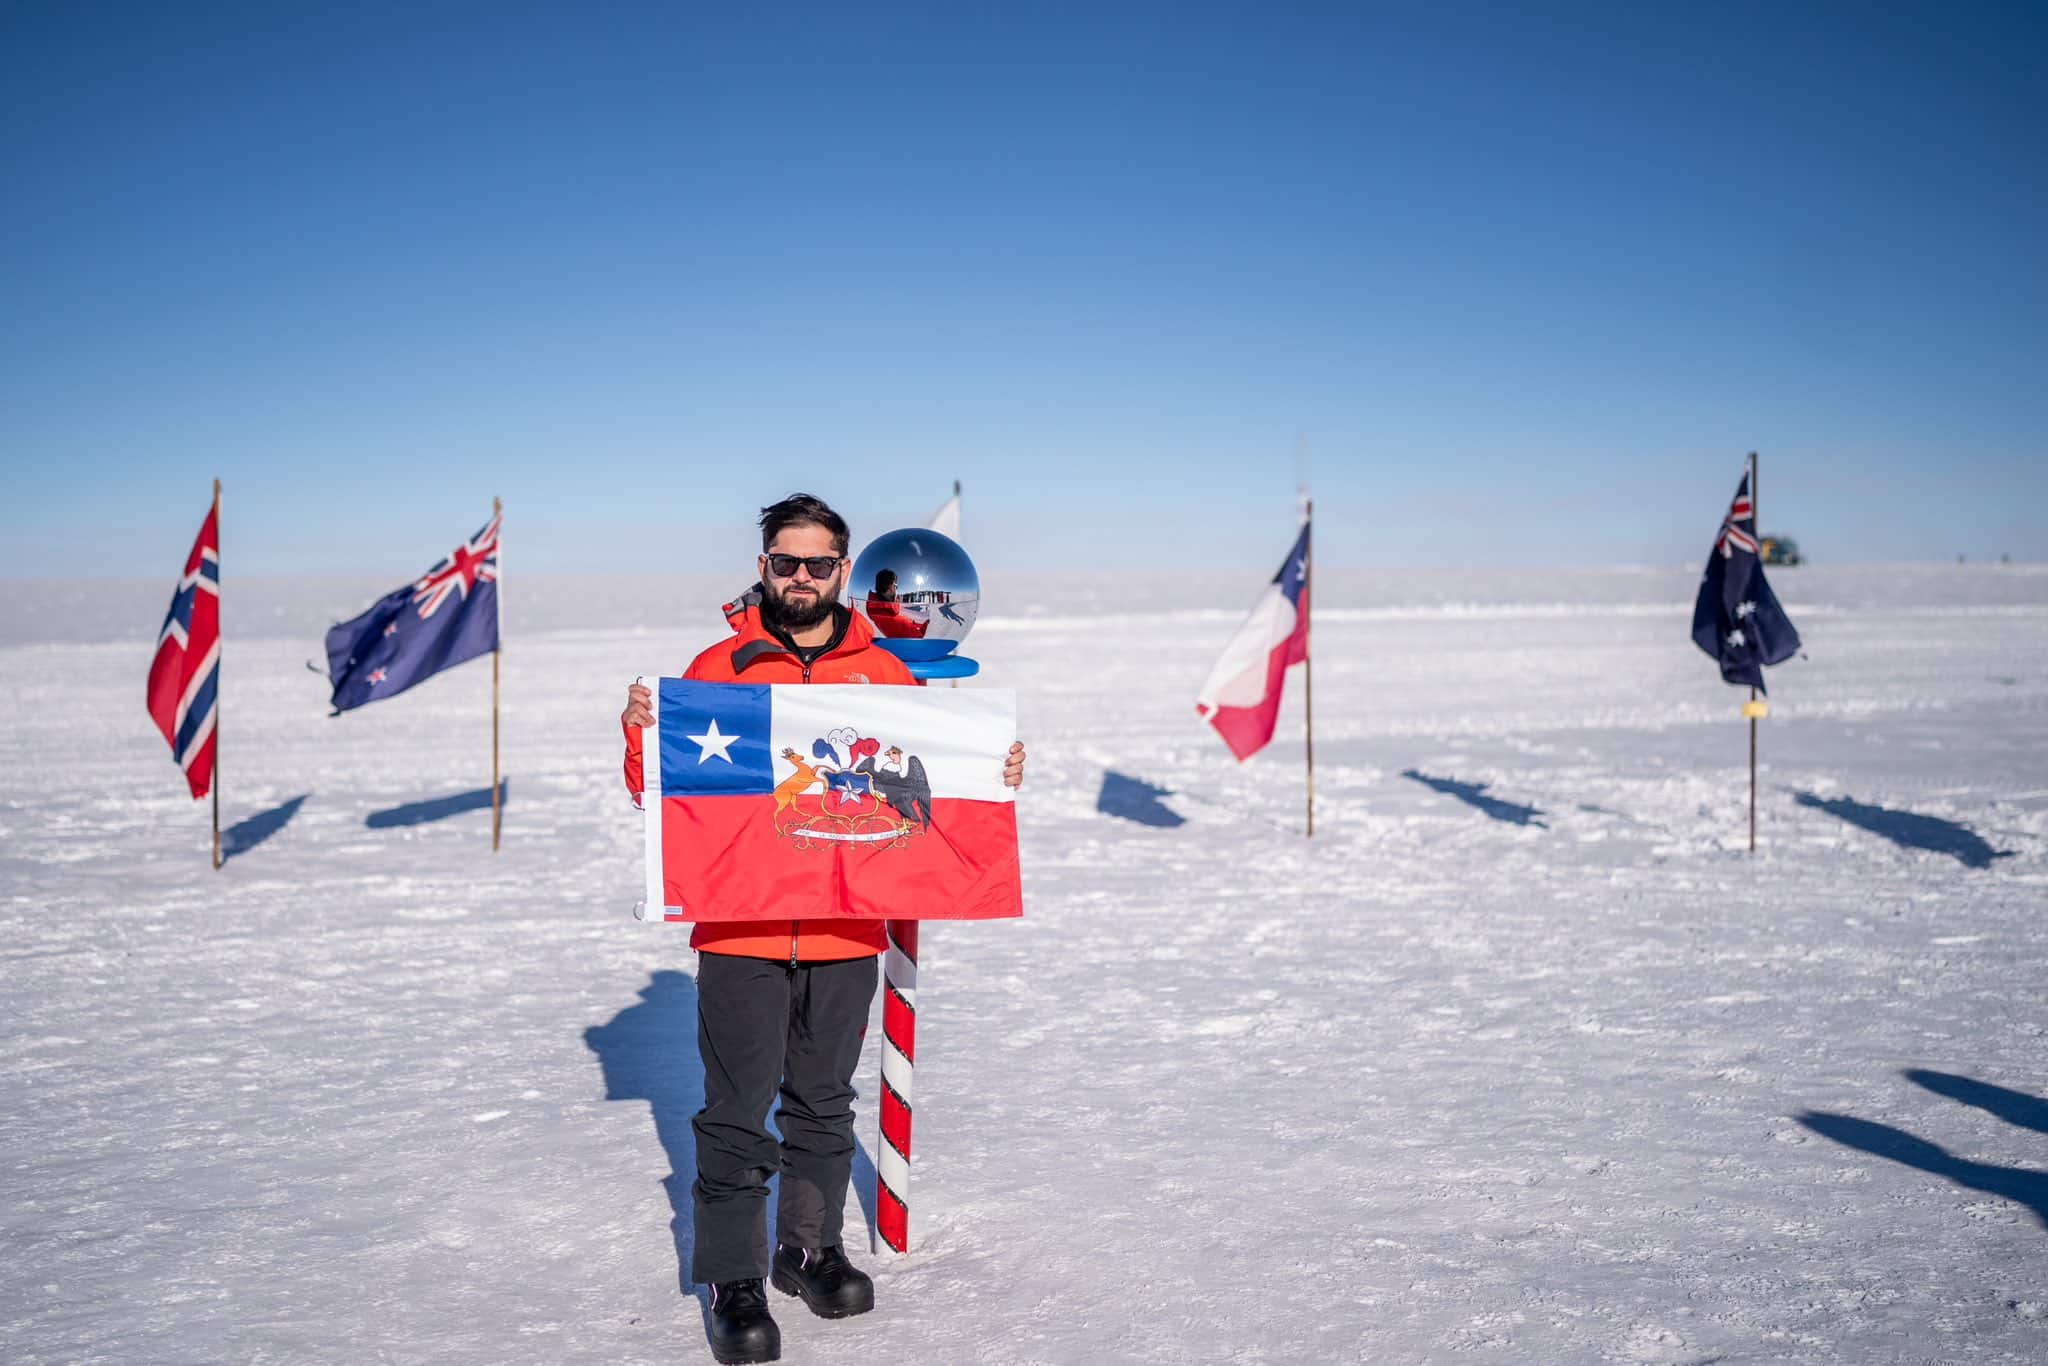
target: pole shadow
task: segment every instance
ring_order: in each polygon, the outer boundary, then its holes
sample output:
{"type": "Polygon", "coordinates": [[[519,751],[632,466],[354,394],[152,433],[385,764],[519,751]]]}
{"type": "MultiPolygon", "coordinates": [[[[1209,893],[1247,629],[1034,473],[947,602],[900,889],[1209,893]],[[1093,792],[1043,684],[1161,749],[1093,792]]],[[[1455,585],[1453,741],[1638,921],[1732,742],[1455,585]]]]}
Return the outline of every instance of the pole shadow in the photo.
{"type": "Polygon", "coordinates": [[[291,821],[310,794],[300,794],[270,809],[248,817],[221,832],[221,855],[223,863],[252,849],[271,837],[291,821]]]}
{"type": "Polygon", "coordinates": [[[1545,823],[1535,818],[1546,813],[1532,805],[1512,803],[1485,795],[1489,784],[1460,782],[1454,779],[1434,777],[1412,768],[1403,771],[1402,776],[1422,784],[1440,793],[1454,797],[1480,811],[1491,819],[1515,825],[1549,829],[1545,823]]]}
{"type": "Polygon", "coordinates": [[[1982,1110],[2007,1123],[2037,1132],[2048,1133],[2048,1101],[2025,1093],[1951,1074],[1922,1069],[1908,1069],[1902,1073],[1907,1079],[1932,1092],[1982,1110]]]}
{"type": "Polygon", "coordinates": [[[1937,1145],[1893,1126],[1829,1113],[1806,1112],[1795,1117],[1802,1126],[1835,1142],[1945,1178],[1957,1184],[2022,1204],[2031,1210],[2044,1229],[2048,1229],[2048,1173],[1975,1162],[1953,1156],[1937,1145]]]}
{"type": "MultiPolygon", "coordinates": [[[[687,1296],[696,1291],[689,1274],[693,1236],[692,1184],[697,1170],[692,1119],[703,1102],[703,1074],[697,1048],[697,994],[692,976],[678,970],[658,970],[639,994],[640,1003],[622,1009],[608,1023],[584,1030],[584,1044],[597,1056],[603,1075],[607,1100],[648,1102],[658,1141],[669,1161],[671,1171],[662,1184],[672,1209],[671,1233],[676,1256],[679,1289],[687,1296]]],[[[708,1314],[708,1294],[700,1297],[708,1314]]]]}
{"type": "Polygon", "coordinates": [[[1174,795],[1173,790],[1115,771],[1105,770],[1096,805],[1097,812],[1155,828],[1174,828],[1186,824],[1185,818],[1165,805],[1161,799],[1174,795]]]}
{"type": "MultiPolygon", "coordinates": [[[[366,826],[375,829],[415,826],[477,809],[488,810],[492,804],[492,789],[485,787],[449,796],[409,803],[370,813],[365,819],[366,826]]],[[[508,803],[509,777],[499,782],[498,795],[501,808],[508,803]]]]}
{"type": "Polygon", "coordinates": [[[1846,822],[1880,836],[1905,849],[1916,849],[1952,856],[1969,868],[1980,869],[1989,867],[1993,861],[2014,856],[2012,851],[1997,851],[1967,826],[1938,817],[1857,802],[1847,797],[1828,799],[1803,791],[1794,793],[1794,801],[1803,806],[1821,810],[1846,822]]]}

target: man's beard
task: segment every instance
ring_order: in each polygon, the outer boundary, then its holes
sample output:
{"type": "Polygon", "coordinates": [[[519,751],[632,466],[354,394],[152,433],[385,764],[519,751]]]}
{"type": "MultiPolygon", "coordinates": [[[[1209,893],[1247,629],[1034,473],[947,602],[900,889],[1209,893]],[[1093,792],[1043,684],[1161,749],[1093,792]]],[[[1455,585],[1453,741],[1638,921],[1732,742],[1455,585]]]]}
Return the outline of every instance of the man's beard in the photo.
{"type": "Polygon", "coordinates": [[[764,625],[785,632],[804,630],[815,626],[831,617],[837,598],[837,584],[820,585],[813,581],[814,594],[793,599],[786,598],[787,588],[780,590],[769,584],[763,585],[763,598],[760,610],[764,625]]]}

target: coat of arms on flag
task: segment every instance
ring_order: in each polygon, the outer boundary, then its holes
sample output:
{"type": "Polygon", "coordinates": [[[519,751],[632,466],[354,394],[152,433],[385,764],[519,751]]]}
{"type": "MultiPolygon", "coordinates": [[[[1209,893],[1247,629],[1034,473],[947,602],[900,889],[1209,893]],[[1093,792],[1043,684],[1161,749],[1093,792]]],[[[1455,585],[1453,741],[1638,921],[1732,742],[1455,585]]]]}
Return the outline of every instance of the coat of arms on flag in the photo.
{"type": "Polygon", "coordinates": [[[166,739],[195,799],[205,797],[211,789],[215,756],[220,654],[218,506],[208,512],[175,589],[171,605],[162,626],[148,679],[147,706],[151,718],[166,739]]]}
{"type": "Polygon", "coordinates": [[[662,679],[655,685],[657,725],[646,732],[647,915],[692,922],[805,918],[978,919],[1017,916],[1022,911],[1013,792],[1002,781],[1003,764],[1015,731],[1013,694],[1000,690],[945,691],[851,685],[755,685],[662,679]]]}

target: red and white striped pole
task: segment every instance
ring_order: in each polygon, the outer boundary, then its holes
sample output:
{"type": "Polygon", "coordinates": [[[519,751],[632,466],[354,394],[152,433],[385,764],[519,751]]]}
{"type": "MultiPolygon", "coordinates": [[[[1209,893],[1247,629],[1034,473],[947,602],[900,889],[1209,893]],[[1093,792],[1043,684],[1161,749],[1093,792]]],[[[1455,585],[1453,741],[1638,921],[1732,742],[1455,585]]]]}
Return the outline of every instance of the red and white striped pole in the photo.
{"type": "Polygon", "coordinates": [[[880,1123],[881,1141],[877,1153],[877,1223],[880,1236],[897,1254],[909,1251],[909,1193],[918,939],[918,922],[911,920],[886,921],[888,945],[885,955],[880,1123]]]}

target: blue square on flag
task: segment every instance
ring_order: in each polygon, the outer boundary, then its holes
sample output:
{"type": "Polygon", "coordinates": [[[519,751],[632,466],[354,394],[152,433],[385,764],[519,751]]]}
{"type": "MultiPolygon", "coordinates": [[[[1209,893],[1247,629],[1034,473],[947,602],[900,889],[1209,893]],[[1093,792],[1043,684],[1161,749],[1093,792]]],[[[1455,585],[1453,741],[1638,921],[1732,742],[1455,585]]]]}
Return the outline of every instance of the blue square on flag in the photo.
{"type": "Polygon", "coordinates": [[[776,783],[770,744],[771,703],[768,686],[662,679],[657,718],[661,766],[661,790],[664,795],[760,795],[772,792],[776,783]]]}

